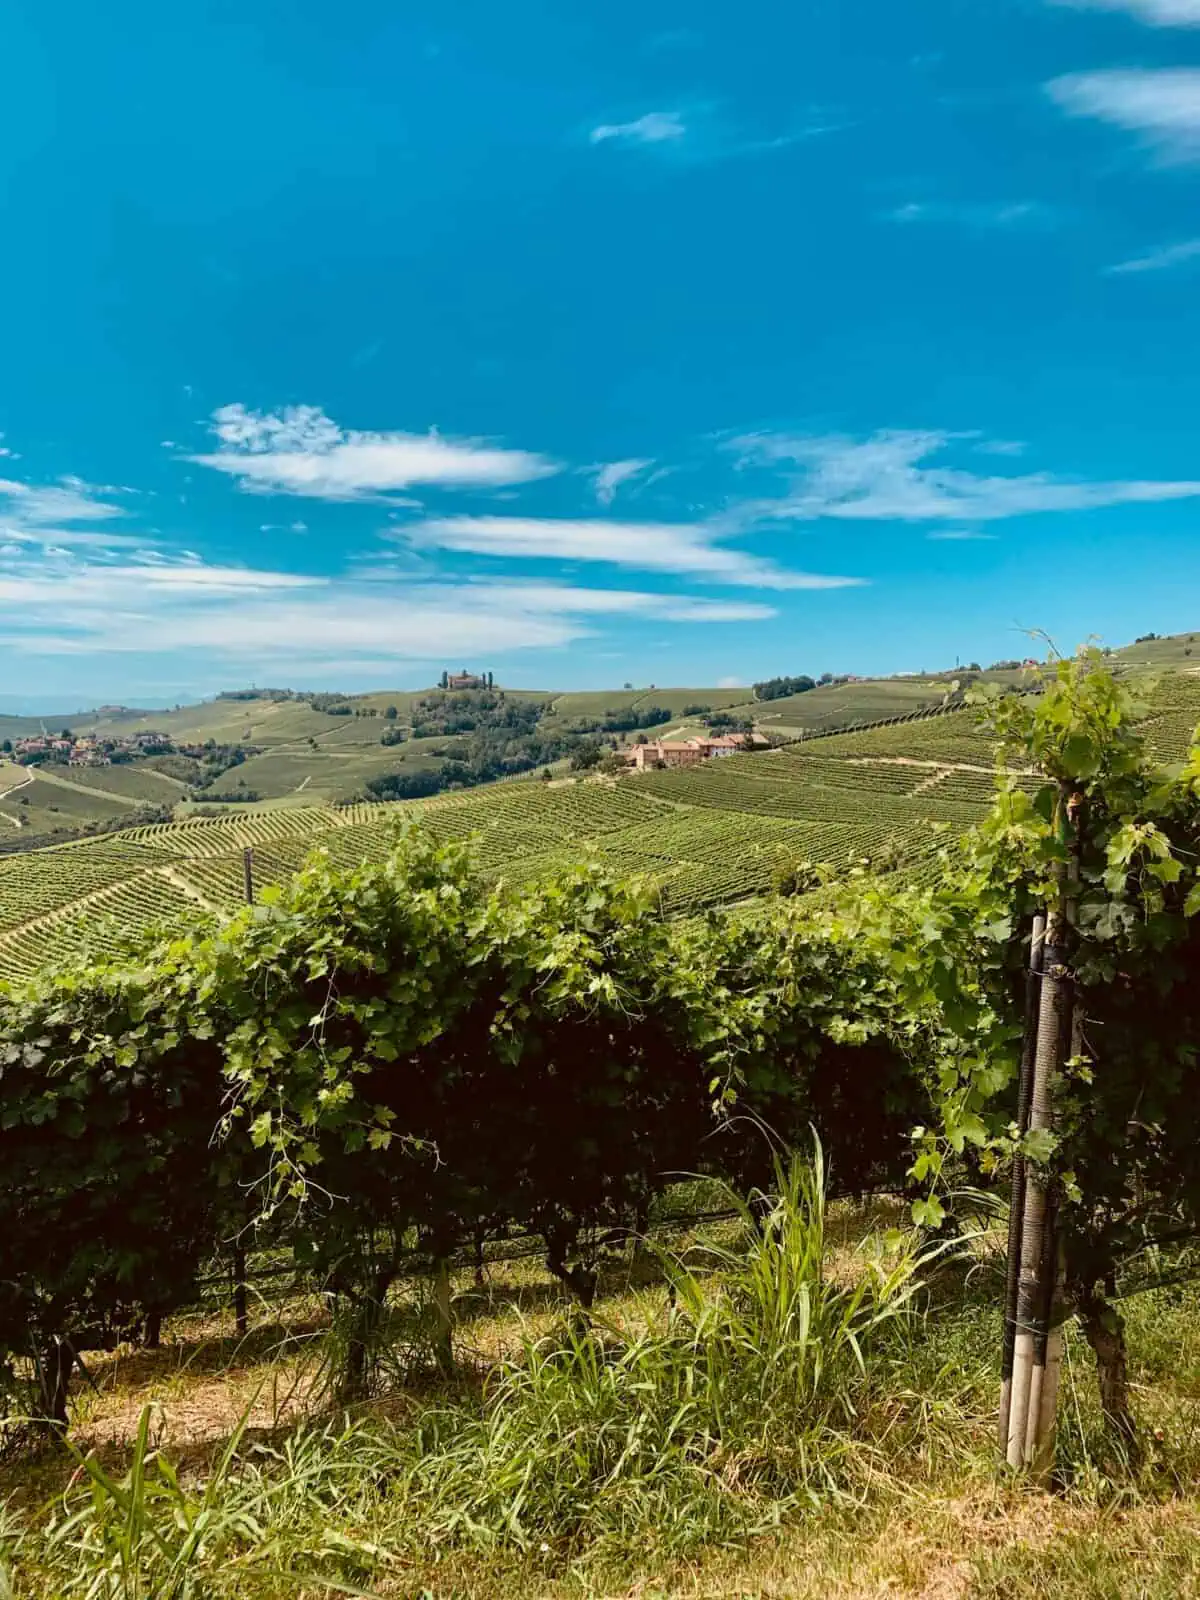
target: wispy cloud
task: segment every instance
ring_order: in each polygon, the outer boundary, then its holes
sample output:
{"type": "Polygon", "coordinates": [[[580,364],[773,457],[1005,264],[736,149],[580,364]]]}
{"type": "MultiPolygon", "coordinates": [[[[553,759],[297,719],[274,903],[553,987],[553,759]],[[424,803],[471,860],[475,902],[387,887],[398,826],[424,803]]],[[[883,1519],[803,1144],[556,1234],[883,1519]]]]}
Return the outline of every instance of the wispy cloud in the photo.
{"type": "Polygon", "coordinates": [[[48,552],[63,552],[71,548],[116,552],[153,546],[157,541],[143,533],[116,531],[108,524],[127,515],[124,508],[107,497],[132,492],[116,486],[90,484],[75,475],[67,475],[50,484],[31,483],[8,478],[0,479],[0,543],[28,557],[36,545],[48,552]]]}
{"type": "Polygon", "coordinates": [[[596,498],[603,506],[611,506],[620,486],[639,476],[655,465],[653,459],[628,459],[599,465],[592,472],[592,480],[596,498]]]}
{"type": "Polygon", "coordinates": [[[401,573],[345,578],[215,566],[179,558],[108,566],[68,560],[56,563],[0,561],[0,646],[24,655],[85,657],[94,679],[106,656],[172,657],[175,661],[218,658],[226,671],[280,663],[353,670],[386,662],[423,661],[457,655],[559,647],[592,634],[599,619],[640,616],[671,624],[713,624],[765,620],[775,612],[763,603],[545,583],[464,581],[414,583],[401,573]]]}
{"type": "Polygon", "coordinates": [[[926,538],[933,541],[952,542],[966,542],[995,541],[996,535],[978,530],[968,529],[940,529],[931,531],[926,534],[926,538]]]}
{"type": "Polygon", "coordinates": [[[687,130],[681,111],[657,111],[647,113],[636,119],[622,123],[604,123],[593,128],[588,138],[592,144],[614,141],[632,144],[650,145],[667,143],[685,138],[687,130]]]}
{"type": "Polygon", "coordinates": [[[1025,200],[1013,202],[975,203],[948,203],[932,201],[918,201],[908,202],[883,214],[885,220],[905,225],[920,224],[954,224],[976,229],[999,229],[1048,225],[1054,218],[1049,208],[1036,201],[1025,200]]]}
{"type": "Polygon", "coordinates": [[[766,520],[948,521],[965,525],[1036,513],[1080,511],[1122,504],[1163,502],[1200,497],[1200,481],[1080,481],[1048,474],[984,475],[933,460],[963,436],[943,431],[885,430],[864,439],[836,436],[753,435],[730,442],[744,464],[770,467],[785,477],[785,488],[773,496],[741,502],[726,519],[735,527],[766,520]]]}
{"type": "Polygon", "coordinates": [[[593,145],[611,142],[625,145],[653,147],[664,158],[687,165],[708,163],[775,152],[852,127],[854,123],[833,107],[812,106],[796,122],[780,131],[752,129],[723,115],[718,105],[711,104],[691,104],[686,111],[652,112],[629,122],[601,124],[590,131],[589,140],[593,145]]]}
{"type": "Polygon", "coordinates": [[[1193,239],[1153,250],[1145,255],[1120,262],[1105,269],[1109,275],[1137,274],[1169,269],[1200,257],[1200,239],[1193,239]]]}
{"type": "Polygon", "coordinates": [[[636,523],[487,516],[459,516],[430,519],[388,536],[404,538],[419,546],[494,557],[610,564],[634,570],[673,574],[721,584],[779,589],[834,589],[861,584],[862,579],[795,572],[717,542],[720,534],[705,524],[636,523]]]}
{"type": "Polygon", "coordinates": [[[1200,27],[1200,0],[1051,0],[1051,3],[1076,9],[1100,10],[1126,13],[1153,26],[1200,27]]]}
{"type": "Polygon", "coordinates": [[[1068,115],[1097,118],[1137,135],[1166,163],[1190,163],[1200,160],[1200,68],[1173,68],[1169,69],[1115,69],[1072,74],[1057,78],[1046,85],[1047,93],[1068,115]]]}
{"type": "Polygon", "coordinates": [[[234,477],[244,491],[259,493],[285,493],[335,501],[388,501],[396,492],[417,484],[459,488],[492,488],[529,482],[558,472],[558,465],[539,453],[502,448],[478,439],[449,439],[434,431],[424,434],[343,429],[316,406],[295,406],[276,413],[258,413],[236,403],[215,410],[210,427],[218,442],[217,451],[189,457],[191,461],[234,477]]]}
{"type": "Polygon", "coordinates": [[[90,485],[75,477],[67,476],[50,485],[41,485],[0,478],[0,513],[25,526],[103,520],[123,516],[123,509],[99,496],[122,491],[106,486],[90,485]]]}

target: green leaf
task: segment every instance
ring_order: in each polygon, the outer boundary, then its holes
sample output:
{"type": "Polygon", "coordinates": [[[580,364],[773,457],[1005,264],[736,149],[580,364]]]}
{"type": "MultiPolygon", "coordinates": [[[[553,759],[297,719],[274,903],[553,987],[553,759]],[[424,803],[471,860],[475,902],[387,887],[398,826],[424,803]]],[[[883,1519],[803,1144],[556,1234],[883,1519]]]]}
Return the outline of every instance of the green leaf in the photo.
{"type": "Polygon", "coordinates": [[[935,1196],[913,1201],[911,1208],[911,1213],[914,1223],[919,1227],[938,1227],[945,1219],[945,1208],[935,1196]]]}
{"type": "Polygon", "coordinates": [[[1029,1160],[1038,1165],[1046,1165],[1058,1145],[1058,1139],[1054,1132],[1046,1128],[1031,1129],[1025,1134],[1020,1142],[1021,1153],[1029,1160]]]}

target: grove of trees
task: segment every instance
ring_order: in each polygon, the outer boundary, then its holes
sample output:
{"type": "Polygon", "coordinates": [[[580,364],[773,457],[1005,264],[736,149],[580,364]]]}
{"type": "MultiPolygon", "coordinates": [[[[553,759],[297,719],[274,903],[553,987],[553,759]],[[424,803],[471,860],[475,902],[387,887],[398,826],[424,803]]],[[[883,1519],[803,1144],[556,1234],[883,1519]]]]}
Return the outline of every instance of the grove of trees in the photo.
{"type": "Polygon", "coordinates": [[[768,701],[809,691],[817,686],[817,680],[808,675],[779,676],[753,684],[753,690],[756,700],[768,701]]]}

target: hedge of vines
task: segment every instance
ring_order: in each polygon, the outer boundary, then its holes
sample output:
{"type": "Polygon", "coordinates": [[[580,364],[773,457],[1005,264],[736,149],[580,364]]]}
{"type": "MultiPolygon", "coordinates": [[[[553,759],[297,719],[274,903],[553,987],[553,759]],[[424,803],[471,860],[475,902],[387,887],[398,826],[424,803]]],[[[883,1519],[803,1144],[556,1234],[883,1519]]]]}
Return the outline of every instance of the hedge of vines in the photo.
{"type": "Polygon", "coordinates": [[[413,1246],[435,1261],[467,1243],[521,1228],[542,1234],[550,1266],[586,1301],[594,1286],[594,1246],[607,1230],[638,1228],[655,1193],[686,1171],[720,1172],[747,1183],[764,1174],[768,1145],[746,1116],[753,1111],[786,1139],[818,1125],[843,1189],[903,1180],[915,1107],[909,1019],[898,1019],[897,991],[850,940],[833,940],[787,906],[756,923],[667,921],[651,891],[584,866],[534,893],[486,886],[472,873],[467,851],[410,831],[384,861],[342,871],[319,852],[291,884],[233,918],[94,966],[55,973],[5,997],[0,1026],[0,1357],[37,1362],[46,1406],[61,1416],[71,1352],[110,1342],[193,1298],[196,1274],[217,1248],[238,1236],[285,1239],[318,1282],[366,1308],[377,1307],[413,1246]]]}
{"type": "Polygon", "coordinates": [[[1068,1272],[1077,1309],[1112,1322],[1104,1288],[1132,1257],[1190,1236],[1200,1213],[1200,1101],[1195,1044],[1200,1015],[1200,754],[1173,770],[1152,767],[1136,733],[1138,706],[1092,653],[1056,667],[1039,698],[1003,699],[990,709],[998,739],[1046,778],[1034,795],[1001,779],[991,820],[947,851],[937,887],[900,892],[887,879],[857,874],[834,900],[771,900],[754,916],[667,920],[652,890],[584,865],[537,889],[484,885],[465,851],[409,831],[382,862],[339,870],[319,851],[295,880],[234,917],[2,993],[0,1015],[0,1363],[33,1362],[46,1409],[62,1416],[73,1351],[109,1341],[193,1299],[196,1274],[215,1249],[237,1236],[284,1238],[319,1283],[369,1310],[378,1307],[413,1244],[434,1262],[469,1242],[523,1228],[542,1234],[551,1267],[586,1300],[593,1289],[595,1240],[644,1221],[652,1197],[682,1171],[716,1172],[748,1185],[762,1177],[768,1150],[753,1117],[792,1140],[817,1127],[842,1191],[918,1181],[917,1220],[939,1222],[954,1163],[970,1154],[975,1175],[999,1180],[1015,1146],[1012,1122],[1026,930],[1055,863],[1075,844],[1082,862],[1074,964],[1089,1019],[1085,1046],[1069,1065],[1057,1131],[1025,1145],[1027,1158],[1052,1164],[1064,1193],[1068,1272]],[[1057,801],[1066,778],[1075,795],[1067,817],[1057,801]]]}

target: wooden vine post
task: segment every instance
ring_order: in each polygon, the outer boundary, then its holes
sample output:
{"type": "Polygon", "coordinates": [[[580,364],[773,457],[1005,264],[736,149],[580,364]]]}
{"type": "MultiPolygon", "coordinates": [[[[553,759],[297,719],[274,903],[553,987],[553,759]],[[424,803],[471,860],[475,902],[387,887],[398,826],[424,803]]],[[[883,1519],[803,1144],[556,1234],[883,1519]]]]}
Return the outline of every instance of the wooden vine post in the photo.
{"type": "MultiPolygon", "coordinates": [[[[1007,1455],[1009,1422],[1017,1333],[1017,1306],[1021,1256],[1021,1241],[1026,1189],[1026,1164],[1024,1155],[1018,1147],[1012,1166],[1007,1251],[1007,1262],[999,1427],[1000,1453],[1007,1455]]],[[[1045,942],[1046,920],[1044,913],[1038,913],[1033,920],[1026,980],[1022,1052],[1018,1088],[1017,1128],[1020,1139],[1027,1135],[1037,1038],[1037,1021],[1040,1009],[1041,975],[1045,942]]]]}
{"type": "MultiPolygon", "coordinates": [[[[244,1337],[248,1330],[247,1262],[243,1231],[239,1231],[234,1246],[232,1266],[235,1330],[237,1337],[244,1337]]],[[[244,894],[247,905],[254,905],[253,852],[248,846],[243,852],[243,868],[244,894]]]]}
{"type": "MultiPolygon", "coordinates": [[[[1062,1358],[1061,1271],[1057,1222],[1058,1192],[1054,1178],[1042,1162],[1029,1160],[1019,1149],[1013,1164],[1000,1416],[1000,1443],[1008,1466],[1048,1477],[1053,1464],[1057,1391],[1062,1358]]],[[[1071,949],[1078,879],[1077,813],[1080,800],[1069,780],[1060,780],[1055,814],[1066,850],[1054,869],[1052,890],[1045,914],[1034,919],[1026,996],[1026,1024],[1018,1097],[1017,1125],[1022,1139],[1054,1132],[1054,1088],[1076,1044],[1079,1027],[1071,949]]]]}

